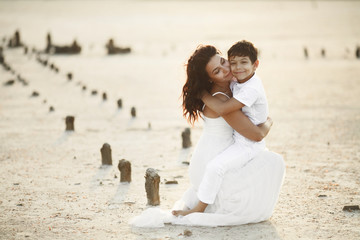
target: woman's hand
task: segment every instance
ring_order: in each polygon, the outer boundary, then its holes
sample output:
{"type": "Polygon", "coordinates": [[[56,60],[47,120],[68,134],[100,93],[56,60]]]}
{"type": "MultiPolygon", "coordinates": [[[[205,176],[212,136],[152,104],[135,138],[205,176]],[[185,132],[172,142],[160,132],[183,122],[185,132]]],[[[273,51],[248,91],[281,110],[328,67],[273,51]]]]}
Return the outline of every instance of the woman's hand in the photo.
{"type": "Polygon", "coordinates": [[[269,116],[266,121],[264,123],[257,125],[260,129],[262,134],[262,138],[265,138],[269,132],[273,124],[273,121],[269,116]]]}

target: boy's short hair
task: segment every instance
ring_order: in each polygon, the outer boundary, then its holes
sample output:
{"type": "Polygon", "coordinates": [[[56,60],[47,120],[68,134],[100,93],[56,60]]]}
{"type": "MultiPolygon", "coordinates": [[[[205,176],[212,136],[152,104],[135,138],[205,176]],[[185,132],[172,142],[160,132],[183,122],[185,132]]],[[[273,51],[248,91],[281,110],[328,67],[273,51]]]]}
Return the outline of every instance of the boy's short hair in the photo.
{"type": "Polygon", "coordinates": [[[230,57],[238,56],[240,57],[244,57],[248,56],[253,64],[257,59],[258,53],[258,51],[252,43],[245,40],[243,40],[234,44],[228,51],[228,58],[230,61],[230,57]]]}

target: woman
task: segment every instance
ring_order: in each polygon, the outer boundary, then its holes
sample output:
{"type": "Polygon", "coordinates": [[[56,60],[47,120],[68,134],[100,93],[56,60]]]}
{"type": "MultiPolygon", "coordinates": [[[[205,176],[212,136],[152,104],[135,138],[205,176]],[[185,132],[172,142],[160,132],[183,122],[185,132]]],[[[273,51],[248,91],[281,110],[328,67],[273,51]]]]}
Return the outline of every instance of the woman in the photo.
{"type": "Polygon", "coordinates": [[[206,226],[221,226],[263,221],[270,217],[276,202],[282,182],[284,171],[284,164],[282,159],[279,155],[266,151],[260,154],[241,169],[235,169],[226,173],[219,193],[214,204],[208,205],[203,213],[191,213],[184,216],[183,212],[194,208],[199,202],[196,193],[205,171],[207,163],[233,143],[233,129],[251,140],[260,141],[266,136],[272,124],[271,118],[260,126],[256,126],[240,111],[233,112],[227,115],[220,117],[210,109],[204,106],[200,98],[200,94],[203,90],[207,90],[215,96],[224,101],[231,97],[229,83],[232,78],[228,61],[221,56],[214,46],[200,46],[193,54],[188,61],[187,68],[187,80],[183,88],[183,106],[184,114],[192,124],[201,116],[204,120],[203,133],[195,149],[190,163],[189,172],[191,186],[185,193],[182,199],[174,205],[174,209],[184,209],[172,212],[178,217],[168,215],[164,212],[160,212],[156,209],[149,209],[132,221],[133,226],[144,227],[159,227],[165,223],[206,226]]]}
{"type": "Polygon", "coordinates": [[[271,118],[261,126],[254,126],[250,120],[240,111],[230,113],[222,118],[210,109],[203,105],[200,96],[203,90],[207,90],[213,95],[224,101],[231,97],[229,83],[232,78],[228,61],[221,56],[214,46],[200,46],[189,59],[187,67],[187,81],[183,88],[183,104],[184,114],[192,124],[201,116],[204,120],[204,127],[203,132],[192,157],[189,172],[192,187],[184,194],[183,199],[185,210],[173,211],[174,216],[185,215],[173,223],[196,225],[229,225],[263,221],[270,217],[278,197],[284,174],[284,161],[279,155],[266,151],[260,154],[241,169],[234,169],[226,175],[220,191],[214,204],[208,206],[204,209],[196,209],[199,201],[196,195],[197,189],[201,181],[208,162],[221,152],[233,142],[232,133],[233,129],[249,139],[259,141],[266,136],[272,124],[271,118]]]}

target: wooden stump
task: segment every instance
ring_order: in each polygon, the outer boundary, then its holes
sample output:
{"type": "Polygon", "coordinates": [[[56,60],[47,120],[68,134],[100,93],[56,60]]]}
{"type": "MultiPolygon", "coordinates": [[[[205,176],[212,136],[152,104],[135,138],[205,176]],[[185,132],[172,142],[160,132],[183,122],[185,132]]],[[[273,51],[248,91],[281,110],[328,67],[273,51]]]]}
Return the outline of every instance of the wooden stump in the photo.
{"type": "Polygon", "coordinates": [[[33,91],[33,92],[31,96],[32,97],[38,97],[40,95],[37,91],[33,91]]]}
{"type": "Polygon", "coordinates": [[[190,128],[186,128],[182,133],[181,135],[182,137],[182,146],[183,148],[187,148],[191,147],[192,143],[191,142],[190,136],[191,136],[190,128]]]}
{"type": "Polygon", "coordinates": [[[6,86],[10,86],[14,84],[15,82],[15,80],[9,80],[2,85],[6,86]]]}
{"type": "Polygon", "coordinates": [[[120,181],[121,182],[131,182],[131,163],[128,161],[124,159],[123,159],[119,161],[118,168],[121,174],[120,181]]]}
{"type": "Polygon", "coordinates": [[[108,143],[104,143],[101,149],[102,163],[102,165],[112,165],[112,161],[111,148],[109,144],[108,143]]]}
{"type": "Polygon", "coordinates": [[[306,47],[304,47],[304,50],[303,48],[305,58],[307,59],[309,55],[308,56],[308,51],[306,47]]]}
{"type": "Polygon", "coordinates": [[[71,81],[73,76],[72,73],[68,72],[70,73],[67,73],[67,77],[69,81],[71,81]]]}
{"type": "Polygon", "coordinates": [[[131,115],[132,117],[136,117],[136,111],[135,107],[132,107],[131,110],[131,115]]]}
{"type": "Polygon", "coordinates": [[[66,131],[74,131],[74,122],[75,118],[72,116],[67,116],[65,120],[66,124],[66,131]]]}
{"type": "Polygon", "coordinates": [[[145,187],[147,195],[147,200],[148,200],[147,204],[150,205],[155,206],[160,204],[159,188],[160,178],[160,177],[156,171],[152,168],[148,168],[146,171],[145,180],[146,178],[145,187]]]}
{"type": "Polygon", "coordinates": [[[119,99],[117,102],[118,108],[122,108],[122,99],[119,99]]]}
{"type": "Polygon", "coordinates": [[[359,205],[348,205],[350,206],[345,206],[343,207],[343,211],[350,211],[348,212],[356,211],[360,210],[359,205]]]}
{"type": "Polygon", "coordinates": [[[326,53],[325,49],[321,49],[321,55],[324,59],[326,55],[326,53]]]}

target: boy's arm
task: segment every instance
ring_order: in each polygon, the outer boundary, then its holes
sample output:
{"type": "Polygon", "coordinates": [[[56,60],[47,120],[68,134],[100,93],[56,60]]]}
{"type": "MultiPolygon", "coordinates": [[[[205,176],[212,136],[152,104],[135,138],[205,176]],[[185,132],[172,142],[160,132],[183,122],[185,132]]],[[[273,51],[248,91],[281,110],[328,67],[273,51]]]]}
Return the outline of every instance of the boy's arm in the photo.
{"type": "Polygon", "coordinates": [[[240,110],[241,108],[245,106],[245,105],[234,98],[229,99],[229,100],[224,102],[215,97],[211,96],[208,92],[203,92],[202,100],[205,104],[207,106],[215,112],[221,116],[227,114],[236,110],[240,110]]]}

